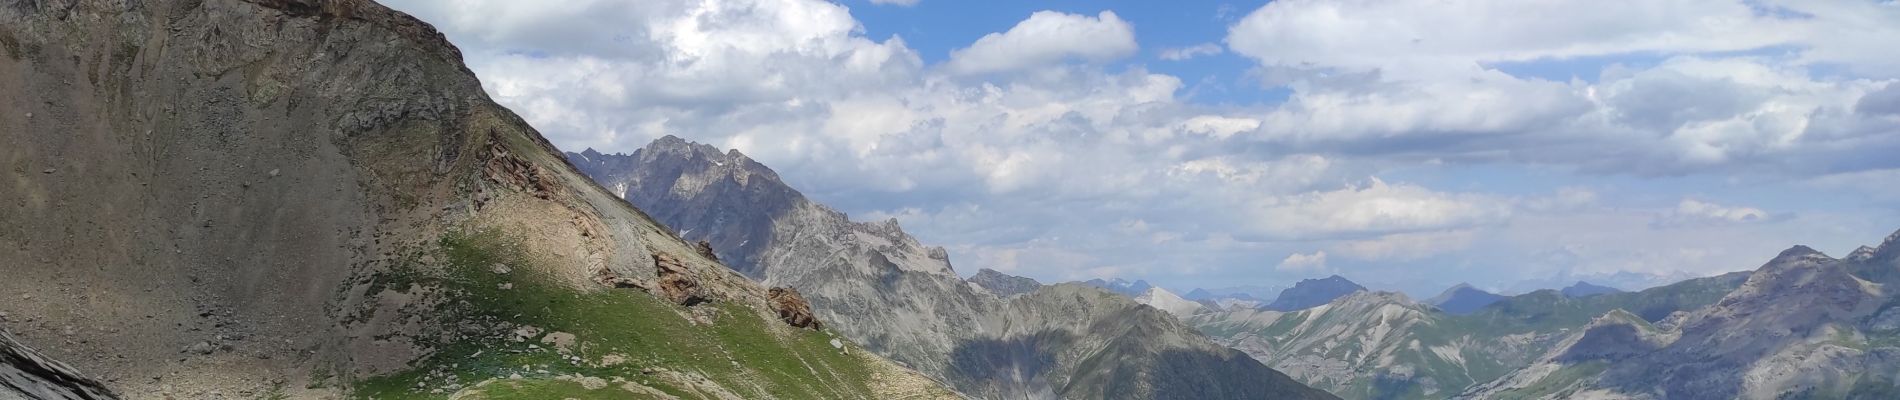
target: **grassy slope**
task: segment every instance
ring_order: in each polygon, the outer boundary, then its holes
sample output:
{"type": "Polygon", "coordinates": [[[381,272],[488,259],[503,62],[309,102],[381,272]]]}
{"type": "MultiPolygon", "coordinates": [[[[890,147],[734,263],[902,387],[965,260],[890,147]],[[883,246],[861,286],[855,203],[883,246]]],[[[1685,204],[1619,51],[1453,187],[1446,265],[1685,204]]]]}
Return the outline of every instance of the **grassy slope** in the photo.
{"type": "Polygon", "coordinates": [[[435,249],[418,252],[409,266],[375,277],[386,288],[437,288],[449,300],[431,314],[463,324],[464,334],[446,334],[436,354],[416,362],[410,370],[362,381],[353,388],[355,397],[382,399],[447,399],[456,389],[486,380],[518,375],[522,378],[484,386],[480,398],[641,398],[619,387],[630,382],[682,398],[716,398],[721,391],[744,398],[872,398],[874,365],[832,347],[828,333],[791,329],[742,305],[719,303],[697,306],[699,314],[709,316],[712,324],[697,324],[688,318],[693,312],[637,290],[622,289],[585,292],[562,286],[536,268],[502,234],[448,234],[435,249]],[[550,332],[570,332],[579,338],[566,356],[538,339],[550,332]],[[598,377],[614,382],[605,389],[588,390],[576,383],[555,379],[561,376],[598,377]],[[544,333],[526,341],[511,340],[513,325],[538,326],[544,333]],[[510,265],[510,273],[494,273],[492,265],[510,265]],[[444,260],[440,266],[428,266],[423,260],[444,260]],[[608,366],[609,355],[626,361],[608,366]]]}

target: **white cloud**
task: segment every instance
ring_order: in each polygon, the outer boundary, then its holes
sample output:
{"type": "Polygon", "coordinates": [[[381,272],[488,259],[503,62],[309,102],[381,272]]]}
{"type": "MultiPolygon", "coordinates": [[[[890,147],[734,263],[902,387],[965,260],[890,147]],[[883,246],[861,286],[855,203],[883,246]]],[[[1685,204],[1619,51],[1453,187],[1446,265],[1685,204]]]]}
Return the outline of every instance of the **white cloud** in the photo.
{"type": "MultiPolygon", "coordinates": [[[[1679,210],[1605,211],[1631,192],[1597,196],[1598,184],[1537,196],[1502,195],[1525,188],[1462,176],[1461,168],[1534,169],[1546,180],[1605,173],[1610,181],[1716,173],[1829,174],[1807,187],[1838,188],[1890,176],[1856,171],[1900,169],[1889,155],[1900,150],[1900,86],[1888,80],[1896,35],[1892,6],[1802,2],[1776,6],[1814,15],[1812,22],[1733,13],[1729,2],[1672,0],[1622,7],[1549,4],[1555,13],[1524,5],[1456,1],[1435,8],[1416,1],[1274,1],[1234,25],[1225,49],[1257,61],[1255,77],[1292,91],[1284,104],[1190,104],[1181,78],[1112,62],[1138,52],[1132,26],[1115,14],[1036,13],[1007,31],[979,38],[942,64],[928,65],[902,37],[872,38],[841,4],[814,0],[591,0],[525,5],[517,1],[390,1],[440,28],[460,47],[490,93],[564,148],[630,151],[665,133],[742,151],[771,166],[806,194],[869,219],[898,218],[928,243],[947,245],[963,271],[992,266],[1048,280],[1098,276],[1259,278],[1261,254],[1331,253],[1329,269],[1361,269],[1402,262],[1472,263],[1474,270],[1511,271],[1534,252],[1579,243],[1571,269],[1586,272],[1712,270],[1732,267],[1754,247],[1794,242],[1792,226],[1821,226],[1806,209],[1794,223],[1658,225],[1659,216],[1679,210]],[[1623,57],[1631,50],[1647,61],[1584,71],[1580,79],[1560,81],[1510,75],[1490,64],[1623,57]],[[1670,239],[1669,235],[1728,237],[1717,228],[1748,229],[1743,240],[1717,244],[1670,239]],[[1551,19],[1572,11],[1587,21],[1617,21],[1611,32],[1551,19]],[[1483,28],[1441,22],[1527,12],[1527,16],[1491,18],[1508,25],[1483,28]],[[1767,43],[1793,46],[1788,52],[1713,53],[1767,43]],[[1401,177],[1353,185],[1340,183],[1365,176],[1401,177]],[[1657,17],[1605,17],[1597,14],[1640,11],[1657,17]],[[1734,23],[1755,30],[1725,37],[1734,23]],[[1666,18],[1705,23],[1669,25],[1666,18]]],[[[1676,200],[1684,194],[1645,187],[1632,194],[1676,200]]],[[[1711,204],[1748,203],[1729,198],[1703,198],[1711,204]]]]}
{"type": "Polygon", "coordinates": [[[1160,59],[1172,61],[1183,61],[1204,56],[1217,55],[1224,52],[1224,48],[1217,44],[1213,43],[1205,43],[1186,47],[1164,49],[1159,55],[1160,59]]]}
{"type": "Polygon", "coordinates": [[[1795,41],[1789,33],[1795,24],[1735,0],[1636,0],[1532,2],[1473,0],[1289,0],[1272,2],[1254,11],[1231,28],[1227,43],[1236,52],[1273,66],[1375,69],[1392,76],[1426,76],[1463,71],[1482,63],[1644,52],[1700,52],[1745,50],[1795,41]]]}
{"type": "Polygon", "coordinates": [[[1703,224],[1733,224],[1766,222],[1778,218],[1761,209],[1744,206],[1728,206],[1691,199],[1682,199],[1676,208],[1659,216],[1655,224],[1659,226],[1677,226],[1703,224]]]}
{"type": "Polygon", "coordinates": [[[1294,273],[1305,273],[1309,274],[1318,273],[1327,273],[1332,270],[1327,267],[1327,254],[1323,251],[1318,251],[1310,254],[1295,253],[1288,256],[1279,263],[1276,268],[1280,271],[1294,273]]]}
{"type": "Polygon", "coordinates": [[[1332,191],[1318,191],[1297,195],[1260,200],[1247,213],[1252,216],[1257,232],[1276,238],[1317,238],[1377,235],[1404,232],[1463,228],[1493,224],[1504,221],[1511,213],[1509,204],[1504,200],[1478,194],[1452,194],[1435,192],[1423,187],[1409,184],[1388,184],[1377,178],[1371,178],[1369,183],[1332,191]]]}
{"type": "Polygon", "coordinates": [[[1093,17],[1052,11],[1038,11],[1005,32],[988,34],[967,47],[953,51],[944,68],[957,74],[976,74],[1019,70],[1044,66],[1068,60],[1080,60],[1098,62],[1126,57],[1137,50],[1133,27],[1110,11],[1104,11],[1093,17]]]}
{"type": "Polygon", "coordinates": [[[1404,233],[1381,236],[1373,239],[1344,242],[1334,247],[1335,252],[1351,258],[1370,261],[1397,262],[1410,261],[1437,255],[1461,252],[1470,247],[1476,235],[1474,230],[1457,230],[1453,231],[1404,233]]]}

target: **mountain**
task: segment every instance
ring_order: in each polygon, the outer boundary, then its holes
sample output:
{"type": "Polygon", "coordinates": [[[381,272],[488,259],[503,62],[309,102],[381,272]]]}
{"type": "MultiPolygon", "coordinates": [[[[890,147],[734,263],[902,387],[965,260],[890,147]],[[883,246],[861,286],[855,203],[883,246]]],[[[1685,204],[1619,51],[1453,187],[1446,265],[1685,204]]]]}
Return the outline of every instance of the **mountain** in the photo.
{"type": "Polygon", "coordinates": [[[1139,280],[1131,282],[1118,278],[1107,280],[1097,278],[1082,282],[1083,285],[1099,288],[1130,297],[1138,296],[1153,288],[1153,286],[1144,280],[1139,280]]]}
{"type": "MultiPolygon", "coordinates": [[[[1606,362],[1591,358],[1548,358],[1516,379],[1497,382],[1466,393],[1468,397],[1569,397],[1583,395],[1620,398],[1663,399],[1892,398],[1900,393],[1900,386],[1890,372],[1900,369],[1900,299],[1883,285],[1863,278],[1856,273],[1882,274],[1900,268],[1893,260],[1861,255],[1836,260],[1803,245],[1788,249],[1752,273],[1744,284],[1708,307],[1673,316],[1640,342],[1606,362]]],[[[1891,250],[1890,241],[1872,254],[1891,250]]]]}
{"type": "Polygon", "coordinates": [[[1007,297],[1032,292],[1042,287],[1042,284],[1033,279],[1005,274],[988,268],[980,269],[978,273],[967,279],[967,281],[996,295],[1007,297]]]}
{"type": "Polygon", "coordinates": [[[1456,315],[1431,306],[1414,303],[1401,294],[1360,291],[1320,306],[1289,312],[1260,309],[1226,309],[1198,314],[1186,321],[1221,344],[1232,346],[1305,383],[1351,399],[1443,399],[1534,365],[1545,352],[1601,316],[1622,308],[1648,322],[1659,324],[1715,302],[1742,284],[1750,274],[1745,272],[1695,279],[1641,291],[1571,299],[1552,289],[1507,297],[1468,314],[1456,315]]]}
{"type": "MultiPolygon", "coordinates": [[[[146,0],[142,1],[8,1],[0,10],[0,163],[0,218],[1,318],[20,343],[95,376],[125,398],[495,398],[638,397],[858,399],[954,395],[930,380],[843,340],[812,315],[794,291],[772,290],[740,277],[573,169],[545,139],[517,115],[491,101],[456,49],[428,24],[367,0],[146,0]]],[[[5,358],[21,355],[9,338],[5,358]]]]}
{"type": "MultiPolygon", "coordinates": [[[[1326,394],[1306,387],[1242,354],[1219,346],[1169,315],[1133,302],[1134,294],[1118,295],[1079,284],[1044,286],[1027,293],[1001,296],[984,283],[966,282],[954,273],[944,249],[921,245],[892,221],[861,223],[797,193],[774,172],[737,151],[726,151],[668,136],[630,154],[568,153],[568,159],[605,187],[645,209],[690,240],[706,241],[711,252],[740,272],[774,286],[794,287],[810,301],[813,312],[841,335],[948,384],[967,395],[982,398],[1257,398],[1270,394],[1292,398],[1331,398],[1326,394]]],[[[1146,282],[1099,282],[1123,290],[1147,286],[1146,282]]]]}
{"type": "Polygon", "coordinates": [[[1624,291],[1611,287],[1596,285],[1583,281],[1579,281],[1574,284],[1560,290],[1560,293],[1567,297],[1576,298],[1607,294],[1620,293],[1624,291]]]}
{"type": "Polygon", "coordinates": [[[1213,300],[1224,298],[1259,300],[1266,300],[1276,298],[1286,287],[1274,285],[1243,285],[1218,288],[1197,288],[1182,296],[1187,299],[1199,301],[1204,300],[1213,300]]]}
{"type": "Polygon", "coordinates": [[[1201,303],[1187,300],[1160,287],[1152,287],[1147,291],[1135,297],[1134,301],[1141,304],[1147,305],[1184,319],[1191,316],[1205,308],[1201,303]]]}
{"type": "Polygon", "coordinates": [[[1467,284],[1462,283],[1448,289],[1439,295],[1426,300],[1425,303],[1436,307],[1448,313],[1458,315],[1469,314],[1507,297],[1474,288],[1467,284]]]}
{"type": "Polygon", "coordinates": [[[1275,300],[1265,307],[1278,311],[1295,311],[1313,307],[1328,303],[1355,292],[1368,290],[1366,288],[1337,275],[1320,279],[1306,279],[1281,292],[1275,300]]]}

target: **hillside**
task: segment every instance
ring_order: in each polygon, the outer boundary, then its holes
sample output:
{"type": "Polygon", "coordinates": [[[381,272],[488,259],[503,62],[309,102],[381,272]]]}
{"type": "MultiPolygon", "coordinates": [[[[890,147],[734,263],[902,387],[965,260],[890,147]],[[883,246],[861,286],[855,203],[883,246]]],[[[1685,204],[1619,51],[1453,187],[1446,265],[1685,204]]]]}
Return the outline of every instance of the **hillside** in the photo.
{"type": "Polygon", "coordinates": [[[0,265],[7,265],[0,313],[20,341],[94,376],[126,398],[526,398],[603,397],[700,398],[879,398],[950,395],[921,376],[861,350],[800,313],[802,302],[743,279],[574,170],[532,127],[488,98],[453,46],[427,24],[369,1],[269,0],[14,2],[0,8],[0,72],[0,109],[0,165],[6,166],[0,196],[0,265]]]}

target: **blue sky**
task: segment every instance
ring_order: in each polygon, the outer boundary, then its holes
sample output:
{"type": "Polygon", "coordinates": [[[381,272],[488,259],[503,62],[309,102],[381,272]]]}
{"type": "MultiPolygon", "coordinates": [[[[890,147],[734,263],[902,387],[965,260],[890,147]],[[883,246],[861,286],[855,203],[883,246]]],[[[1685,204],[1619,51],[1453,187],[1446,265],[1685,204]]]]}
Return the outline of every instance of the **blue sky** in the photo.
{"type": "Polygon", "coordinates": [[[1807,244],[1837,256],[1900,229],[1900,110],[1900,4],[1859,0],[1633,0],[1528,2],[1472,0],[1295,0],[1254,2],[846,0],[588,0],[543,4],[487,0],[396,0],[389,4],[436,25],[460,47],[492,96],[525,117],[561,148],[629,152],[668,134],[743,152],[770,165],[800,190],[861,220],[895,218],[926,243],[946,246],[959,272],[990,268],[1052,282],[1107,277],[1146,279],[1175,290],[1245,284],[1280,284],[1333,274],[1422,297],[1462,281],[1493,290],[1518,291],[1588,280],[1631,288],[1755,267],[1789,245],[1807,244]]]}

